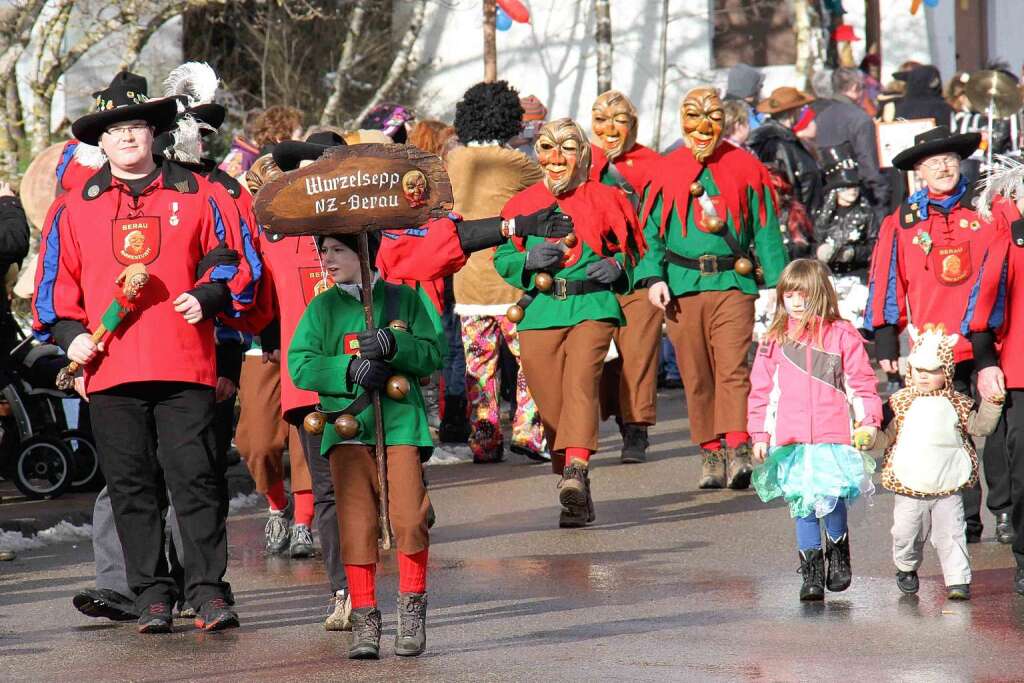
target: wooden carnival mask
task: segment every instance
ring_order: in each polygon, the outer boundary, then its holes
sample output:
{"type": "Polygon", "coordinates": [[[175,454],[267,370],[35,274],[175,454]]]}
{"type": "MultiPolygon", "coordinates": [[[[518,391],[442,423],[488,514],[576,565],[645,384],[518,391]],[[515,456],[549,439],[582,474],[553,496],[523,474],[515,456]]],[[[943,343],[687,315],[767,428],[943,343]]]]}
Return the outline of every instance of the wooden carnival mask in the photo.
{"type": "Polygon", "coordinates": [[[538,161],[544,174],[544,182],[553,195],[558,196],[570,191],[585,182],[589,174],[591,162],[590,146],[582,129],[575,122],[568,118],[561,118],[548,123],[541,128],[535,145],[538,161]]]}
{"type": "Polygon", "coordinates": [[[592,143],[603,149],[609,161],[614,161],[635,145],[637,134],[637,112],[631,101],[619,91],[610,90],[598,96],[592,107],[592,143]]]}
{"type": "Polygon", "coordinates": [[[723,128],[724,113],[717,89],[710,87],[699,87],[688,92],[683,101],[680,112],[684,140],[693,153],[698,162],[702,163],[712,154],[719,144],[723,128]]]}

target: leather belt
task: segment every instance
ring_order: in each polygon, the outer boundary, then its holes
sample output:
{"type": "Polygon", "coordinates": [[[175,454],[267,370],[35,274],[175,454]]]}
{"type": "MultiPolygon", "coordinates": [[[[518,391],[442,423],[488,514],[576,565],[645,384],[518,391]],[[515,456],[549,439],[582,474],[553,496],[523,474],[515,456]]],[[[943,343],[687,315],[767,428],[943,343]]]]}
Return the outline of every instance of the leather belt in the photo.
{"type": "Polygon", "coordinates": [[[670,263],[686,268],[699,271],[701,275],[711,275],[726,272],[733,271],[737,258],[732,256],[703,255],[695,259],[682,256],[671,251],[666,251],[666,260],[670,263]]]}

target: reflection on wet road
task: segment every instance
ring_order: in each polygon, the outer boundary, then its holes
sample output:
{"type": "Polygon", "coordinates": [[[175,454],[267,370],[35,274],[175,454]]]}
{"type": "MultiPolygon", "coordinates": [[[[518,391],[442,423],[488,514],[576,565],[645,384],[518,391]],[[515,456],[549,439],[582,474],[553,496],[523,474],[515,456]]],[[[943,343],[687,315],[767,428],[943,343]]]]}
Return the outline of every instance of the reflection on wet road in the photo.
{"type": "Polygon", "coordinates": [[[617,438],[607,428],[592,478],[597,502],[598,524],[583,530],[557,530],[556,480],[547,467],[518,461],[494,466],[457,465],[430,469],[431,493],[440,520],[432,537],[427,655],[411,661],[392,656],[396,570],[391,557],[382,565],[378,596],[386,620],[382,662],[351,662],[344,657],[350,636],[322,630],[328,596],[319,562],[267,559],[261,551],[263,513],[252,510],[230,522],[230,578],[244,627],[236,631],[206,635],[179,621],[173,636],[139,636],[133,627],[90,620],[73,611],[69,596],[93,580],[89,546],[52,545],[0,566],[0,677],[4,680],[466,680],[633,680],[756,681],[823,680],[932,681],[1024,679],[1024,599],[1012,593],[1013,562],[1009,549],[991,540],[994,521],[986,515],[985,543],[971,546],[975,597],[970,603],[947,603],[933,549],[928,545],[919,597],[900,597],[890,557],[891,497],[880,491],[871,505],[850,513],[855,583],[845,594],[829,594],[824,604],[802,605],[796,600],[799,583],[792,525],[784,508],[764,506],[751,492],[696,492],[699,457],[676,436],[685,428],[678,399],[662,402],[663,423],[652,433],[652,461],[642,465],[618,465],[617,438]]]}

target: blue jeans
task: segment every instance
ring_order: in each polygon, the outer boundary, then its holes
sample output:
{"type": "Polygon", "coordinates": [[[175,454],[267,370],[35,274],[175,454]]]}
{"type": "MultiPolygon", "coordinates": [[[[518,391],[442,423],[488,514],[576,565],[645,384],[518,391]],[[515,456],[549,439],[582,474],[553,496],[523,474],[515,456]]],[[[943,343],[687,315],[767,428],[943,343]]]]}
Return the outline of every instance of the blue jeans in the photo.
{"type": "Polygon", "coordinates": [[[663,379],[674,380],[681,380],[679,368],[678,368],[674,349],[667,336],[663,336],[660,345],[660,363],[659,374],[663,379]]]}
{"type": "MultiPolygon", "coordinates": [[[[795,519],[796,534],[798,549],[802,551],[813,549],[820,549],[822,545],[819,518],[812,512],[809,516],[795,519]]],[[[843,499],[839,499],[834,510],[824,517],[825,530],[831,540],[836,540],[842,537],[847,531],[847,508],[843,499]]]]}
{"type": "Polygon", "coordinates": [[[448,351],[442,371],[445,387],[445,394],[449,396],[465,397],[466,391],[466,365],[462,339],[461,318],[453,312],[453,308],[448,306],[442,315],[442,321],[448,344],[448,351]]]}

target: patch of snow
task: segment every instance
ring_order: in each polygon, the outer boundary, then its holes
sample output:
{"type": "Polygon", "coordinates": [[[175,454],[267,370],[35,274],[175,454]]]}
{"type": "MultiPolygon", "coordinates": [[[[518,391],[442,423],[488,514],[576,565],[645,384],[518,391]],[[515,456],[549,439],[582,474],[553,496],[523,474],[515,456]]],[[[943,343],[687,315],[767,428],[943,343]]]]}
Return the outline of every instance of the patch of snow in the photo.
{"type": "Polygon", "coordinates": [[[249,494],[238,494],[229,501],[229,515],[239,512],[244,509],[257,506],[265,503],[265,497],[257,491],[249,494]]]}
{"type": "Polygon", "coordinates": [[[74,525],[66,521],[61,522],[32,536],[26,536],[20,532],[14,531],[0,531],[0,550],[22,551],[40,548],[50,544],[83,540],[92,540],[92,524],[74,525]]]}
{"type": "Polygon", "coordinates": [[[435,446],[432,456],[426,463],[428,465],[447,465],[471,462],[473,459],[472,453],[468,445],[445,443],[435,446]]]}

